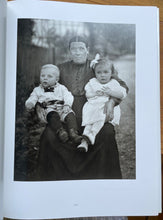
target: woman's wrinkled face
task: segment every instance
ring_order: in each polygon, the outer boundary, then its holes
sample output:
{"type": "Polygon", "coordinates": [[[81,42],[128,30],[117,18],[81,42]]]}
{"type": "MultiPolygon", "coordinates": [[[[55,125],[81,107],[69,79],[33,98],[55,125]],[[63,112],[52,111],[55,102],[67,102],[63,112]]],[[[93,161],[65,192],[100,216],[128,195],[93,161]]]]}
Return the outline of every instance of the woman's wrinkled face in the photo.
{"type": "Polygon", "coordinates": [[[96,66],[95,69],[95,75],[97,79],[101,84],[105,84],[109,82],[111,78],[111,76],[112,74],[110,65],[106,64],[102,65],[103,64],[100,64],[96,66]]]}
{"type": "Polygon", "coordinates": [[[74,63],[81,64],[86,62],[87,57],[88,53],[88,49],[85,44],[86,43],[80,42],[72,42],[70,45],[70,51],[71,57],[74,63]]]}

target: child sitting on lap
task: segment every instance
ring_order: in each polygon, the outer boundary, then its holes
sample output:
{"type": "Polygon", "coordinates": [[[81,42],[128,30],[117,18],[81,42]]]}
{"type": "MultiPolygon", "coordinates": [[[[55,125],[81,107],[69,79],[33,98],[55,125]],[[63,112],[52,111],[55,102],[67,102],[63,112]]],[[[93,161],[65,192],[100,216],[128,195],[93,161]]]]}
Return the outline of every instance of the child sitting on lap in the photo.
{"type": "Polygon", "coordinates": [[[46,121],[52,130],[57,134],[62,143],[67,142],[70,136],[72,141],[79,144],[81,142],[81,138],[78,134],[77,130],[77,126],[76,119],[74,113],[71,108],[73,103],[74,99],[72,95],[65,86],[58,83],[60,72],[57,66],[51,64],[47,64],[47,65],[42,66],[40,76],[40,85],[34,89],[30,96],[25,103],[26,109],[29,110],[35,108],[37,103],[41,106],[42,115],[45,117],[40,120],[45,121],[46,121]],[[68,134],[67,132],[63,127],[62,122],[65,122],[68,128],[68,134]],[[68,135],[69,132],[69,136],[68,135]]]}
{"type": "MultiPolygon", "coordinates": [[[[116,80],[111,78],[112,76],[112,68],[113,64],[107,59],[99,59],[95,64],[93,69],[94,69],[95,74],[96,78],[94,78],[90,79],[88,83],[86,84],[85,89],[87,100],[83,108],[82,117],[82,126],[85,126],[83,133],[83,138],[80,145],[79,144],[77,148],[81,151],[86,152],[88,151],[88,147],[91,143],[92,146],[95,142],[95,140],[96,136],[103,126],[105,122],[106,118],[106,114],[104,113],[104,109],[106,102],[108,102],[110,98],[111,97],[115,98],[122,99],[126,97],[126,89],[119,84],[116,80]]],[[[114,125],[119,124],[120,116],[120,109],[119,105],[118,105],[114,107],[113,112],[113,119],[109,122],[114,125]]]]}

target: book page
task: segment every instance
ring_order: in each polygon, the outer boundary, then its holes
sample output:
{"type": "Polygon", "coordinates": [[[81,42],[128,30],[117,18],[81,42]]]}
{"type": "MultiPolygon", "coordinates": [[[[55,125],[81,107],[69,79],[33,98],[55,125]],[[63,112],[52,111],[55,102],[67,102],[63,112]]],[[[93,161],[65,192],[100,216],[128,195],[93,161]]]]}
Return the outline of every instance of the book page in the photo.
{"type": "Polygon", "coordinates": [[[4,103],[5,89],[4,85],[5,79],[5,45],[6,27],[6,1],[4,0],[2,1],[0,1],[0,31],[1,35],[0,40],[0,78],[0,98],[1,102],[0,115],[0,219],[4,218],[3,217],[3,163],[4,145],[4,103]]]}
{"type": "MultiPolygon", "coordinates": [[[[139,7],[109,6],[63,3],[46,1],[25,1],[8,2],[7,27],[7,41],[5,126],[5,200],[4,205],[5,217],[20,219],[35,219],[104,216],[157,215],[161,210],[161,195],[160,128],[159,59],[158,9],[154,7],[139,7]],[[91,87],[97,96],[91,100],[94,112],[90,114],[91,108],[86,113],[86,121],[95,120],[89,124],[97,123],[93,130],[79,131],[77,137],[83,134],[84,152],[80,152],[79,145],[70,131],[67,116],[63,115],[60,109],[64,108],[63,103],[70,103],[69,95],[74,97],[74,103],[69,105],[70,114],[74,112],[78,123],[82,112],[82,107],[86,109],[85,105],[86,101],[84,93],[85,83],[92,83],[92,77],[96,83],[91,87]],[[123,91],[123,99],[117,109],[114,107],[113,118],[104,123],[104,106],[103,101],[109,92],[106,85],[110,81],[114,86],[116,92],[123,91]],[[52,89],[43,73],[45,69],[60,73],[60,81],[57,77],[52,89]],[[100,78],[97,69],[107,67],[108,69],[104,71],[107,76],[100,78]],[[56,122],[53,116],[59,114],[60,120],[56,122]],[[64,84],[66,96],[62,97],[64,84]],[[89,67],[94,59],[93,70],[89,67]],[[104,60],[97,59],[98,55],[104,60]],[[71,93],[66,93],[67,88],[71,93]]],[[[76,119],[71,118],[70,122],[76,119]]]]}

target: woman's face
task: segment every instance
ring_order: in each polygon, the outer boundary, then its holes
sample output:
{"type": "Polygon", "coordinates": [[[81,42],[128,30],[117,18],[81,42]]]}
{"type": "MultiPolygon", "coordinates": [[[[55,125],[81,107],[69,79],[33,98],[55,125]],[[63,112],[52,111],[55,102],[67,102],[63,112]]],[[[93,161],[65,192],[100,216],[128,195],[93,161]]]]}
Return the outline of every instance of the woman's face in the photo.
{"type": "Polygon", "coordinates": [[[70,51],[71,57],[74,62],[74,63],[81,64],[86,62],[87,57],[88,53],[88,49],[85,44],[86,43],[80,42],[72,42],[70,45],[70,51]]]}

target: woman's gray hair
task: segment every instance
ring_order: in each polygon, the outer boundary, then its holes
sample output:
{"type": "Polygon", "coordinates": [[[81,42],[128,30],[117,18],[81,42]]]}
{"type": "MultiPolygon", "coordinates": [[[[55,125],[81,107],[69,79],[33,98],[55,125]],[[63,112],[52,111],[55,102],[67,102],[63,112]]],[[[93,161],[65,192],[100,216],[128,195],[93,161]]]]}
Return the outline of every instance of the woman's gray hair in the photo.
{"type": "Polygon", "coordinates": [[[74,36],[74,37],[70,39],[69,44],[69,49],[71,44],[73,42],[81,42],[85,43],[86,47],[88,47],[88,42],[86,38],[82,36],[74,36]]]}

